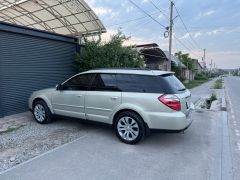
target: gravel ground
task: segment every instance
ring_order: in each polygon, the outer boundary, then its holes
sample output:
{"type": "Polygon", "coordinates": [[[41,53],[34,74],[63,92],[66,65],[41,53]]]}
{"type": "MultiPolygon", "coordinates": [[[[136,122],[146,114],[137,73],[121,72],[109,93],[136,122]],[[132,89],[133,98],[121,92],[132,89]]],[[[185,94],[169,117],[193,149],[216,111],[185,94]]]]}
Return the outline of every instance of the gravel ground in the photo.
{"type": "Polygon", "coordinates": [[[79,121],[70,119],[59,119],[50,124],[43,125],[36,123],[33,119],[32,115],[30,113],[26,113],[18,117],[25,116],[26,122],[25,120],[25,125],[14,131],[2,134],[0,134],[0,172],[16,165],[43,153],[64,144],[72,141],[86,134],[90,128],[97,128],[96,126],[80,123],[79,121]]]}

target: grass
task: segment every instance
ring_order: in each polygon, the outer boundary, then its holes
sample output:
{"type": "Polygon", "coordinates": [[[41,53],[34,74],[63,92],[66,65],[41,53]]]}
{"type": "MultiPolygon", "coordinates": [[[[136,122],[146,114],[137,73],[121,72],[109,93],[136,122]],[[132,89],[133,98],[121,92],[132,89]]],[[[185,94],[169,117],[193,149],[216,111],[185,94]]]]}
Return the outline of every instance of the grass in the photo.
{"type": "Polygon", "coordinates": [[[217,89],[222,89],[222,79],[219,79],[215,81],[214,88],[217,89]]]}
{"type": "Polygon", "coordinates": [[[213,101],[217,100],[217,97],[215,93],[212,93],[212,94],[209,99],[206,100],[207,108],[208,109],[210,109],[211,105],[213,101]]]}
{"type": "Polygon", "coordinates": [[[205,79],[201,80],[194,80],[188,83],[184,83],[184,84],[187,89],[191,89],[204,83],[209,81],[211,79],[205,79]]]}
{"type": "Polygon", "coordinates": [[[21,126],[19,127],[15,127],[13,128],[11,127],[4,131],[0,132],[0,135],[14,131],[20,128],[21,127],[23,127],[21,126]]]}

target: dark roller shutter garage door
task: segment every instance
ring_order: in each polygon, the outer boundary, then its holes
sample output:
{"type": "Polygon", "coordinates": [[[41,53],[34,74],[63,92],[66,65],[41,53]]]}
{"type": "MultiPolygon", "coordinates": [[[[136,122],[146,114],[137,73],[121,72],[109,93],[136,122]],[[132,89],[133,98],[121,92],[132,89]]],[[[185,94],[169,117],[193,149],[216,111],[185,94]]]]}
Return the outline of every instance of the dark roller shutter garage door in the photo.
{"type": "Polygon", "coordinates": [[[5,116],[26,111],[28,108],[28,99],[31,93],[34,91],[50,87],[54,87],[57,83],[61,82],[70,76],[76,73],[74,66],[74,59],[77,47],[76,39],[72,40],[64,37],[52,34],[48,34],[45,32],[24,29],[23,33],[17,33],[22,31],[21,27],[10,27],[10,31],[6,31],[6,25],[4,30],[1,30],[1,23],[0,26],[0,117],[5,116]]]}

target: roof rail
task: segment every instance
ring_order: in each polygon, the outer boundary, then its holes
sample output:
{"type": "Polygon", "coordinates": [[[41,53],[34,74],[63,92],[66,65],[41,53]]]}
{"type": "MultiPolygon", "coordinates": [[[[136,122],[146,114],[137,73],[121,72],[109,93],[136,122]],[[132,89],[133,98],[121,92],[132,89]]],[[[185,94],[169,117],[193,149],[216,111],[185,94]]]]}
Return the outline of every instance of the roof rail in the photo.
{"type": "Polygon", "coordinates": [[[109,70],[107,69],[112,70],[144,70],[151,71],[151,69],[147,68],[127,68],[124,67],[120,68],[96,68],[91,70],[109,70]]]}

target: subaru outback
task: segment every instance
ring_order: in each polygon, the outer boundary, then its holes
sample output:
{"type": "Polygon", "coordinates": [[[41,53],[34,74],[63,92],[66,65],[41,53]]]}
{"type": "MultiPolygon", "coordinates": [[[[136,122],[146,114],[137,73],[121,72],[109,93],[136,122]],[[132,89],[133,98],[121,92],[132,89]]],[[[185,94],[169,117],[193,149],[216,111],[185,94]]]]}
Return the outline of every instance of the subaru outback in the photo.
{"type": "Polygon", "coordinates": [[[55,115],[76,118],[104,123],[112,125],[118,138],[125,143],[132,144],[136,144],[146,136],[150,132],[158,131],[179,132],[183,131],[189,127],[192,122],[190,116],[193,105],[191,101],[191,94],[184,86],[174,75],[174,73],[165,71],[136,69],[96,69],[77,74],[58,85],[54,88],[37,91],[32,94],[29,99],[29,107],[33,114],[36,121],[42,124],[51,122],[55,115]]]}

